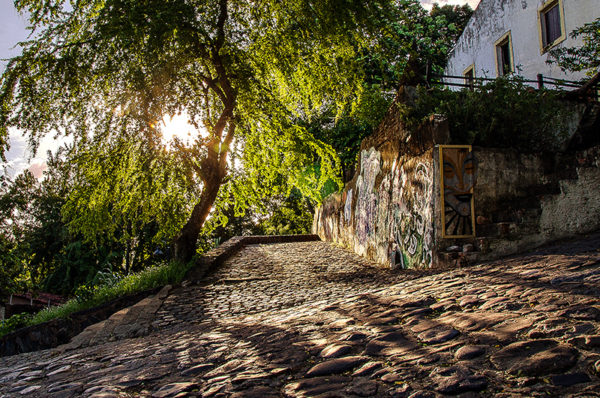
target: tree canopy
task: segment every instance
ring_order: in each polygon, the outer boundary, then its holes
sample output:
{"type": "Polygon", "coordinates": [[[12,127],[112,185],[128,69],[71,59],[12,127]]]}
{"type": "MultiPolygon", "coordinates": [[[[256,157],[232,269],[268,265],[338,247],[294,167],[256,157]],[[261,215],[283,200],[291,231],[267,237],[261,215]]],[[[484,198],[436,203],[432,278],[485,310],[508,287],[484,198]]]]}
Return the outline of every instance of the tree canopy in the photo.
{"type": "Polygon", "coordinates": [[[34,149],[44,134],[72,135],[74,143],[64,158],[71,167],[72,189],[62,209],[70,227],[92,240],[104,235],[127,238],[152,220],[160,220],[156,239],[175,239],[175,256],[186,262],[195,252],[197,237],[209,214],[234,197],[237,210],[271,192],[289,191],[292,187],[317,200],[328,182],[339,180],[340,162],[331,145],[315,137],[305,124],[328,109],[336,116],[352,108],[385,72],[398,76],[412,60],[412,74],[429,69],[449,47],[445,32],[454,29],[442,18],[429,17],[416,0],[382,0],[365,2],[348,0],[245,1],[237,0],[88,0],[71,2],[64,0],[16,0],[16,7],[29,15],[33,38],[23,44],[23,53],[9,62],[0,85],[0,148],[6,149],[8,128],[25,130],[34,149]],[[185,114],[198,131],[189,145],[177,140],[171,146],[161,143],[161,121],[166,115],[185,114]],[[131,230],[123,232],[124,219],[131,230]]]}

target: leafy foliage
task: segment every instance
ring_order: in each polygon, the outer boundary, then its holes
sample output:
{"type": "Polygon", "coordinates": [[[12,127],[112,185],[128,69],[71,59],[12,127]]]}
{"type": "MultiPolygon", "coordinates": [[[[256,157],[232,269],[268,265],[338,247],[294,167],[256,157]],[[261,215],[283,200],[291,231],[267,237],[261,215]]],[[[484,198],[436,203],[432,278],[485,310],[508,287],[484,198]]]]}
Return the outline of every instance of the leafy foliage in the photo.
{"type": "Polygon", "coordinates": [[[0,325],[0,337],[7,334],[12,332],[20,328],[27,326],[31,321],[33,317],[31,314],[23,313],[19,314],[15,314],[3,321],[0,325]]]}
{"type": "Polygon", "coordinates": [[[333,147],[340,158],[345,181],[352,177],[353,169],[362,139],[368,136],[381,121],[389,107],[399,86],[404,83],[423,82],[426,74],[432,72],[441,73],[446,64],[448,52],[463,30],[473,11],[468,5],[460,6],[445,5],[441,7],[436,4],[428,14],[417,1],[400,1],[395,8],[378,21],[381,34],[373,37],[375,44],[362,49],[359,67],[364,71],[364,80],[359,97],[352,107],[339,114],[333,109],[327,108],[307,123],[309,130],[317,137],[333,147]]]}
{"type": "Polygon", "coordinates": [[[582,47],[564,48],[555,48],[549,51],[550,54],[553,59],[549,60],[550,63],[557,63],[560,68],[564,71],[587,71],[588,77],[600,72],[600,17],[593,22],[584,24],[582,27],[576,29],[570,34],[572,38],[582,37],[583,43],[582,47]]]}
{"type": "Polygon", "coordinates": [[[468,4],[460,5],[448,5],[448,4],[441,6],[435,2],[430,12],[431,17],[435,18],[438,17],[443,16],[446,22],[449,26],[454,28],[449,32],[451,36],[451,41],[454,42],[459,38],[467,24],[473,13],[473,9],[468,4]]]}
{"type": "Polygon", "coordinates": [[[312,225],[313,219],[312,215],[313,211],[312,207],[307,199],[302,197],[297,190],[284,200],[279,203],[269,217],[260,223],[262,234],[269,235],[305,234],[310,232],[312,225]]]}
{"type": "Polygon", "coordinates": [[[443,88],[420,89],[414,108],[407,111],[407,118],[414,126],[432,114],[442,114],[448,118],[451,142],[455,144],[472,144],[493,147],[513,147],[525,152],[550,151],[557,150],[564,140],[568,121],[571,115],[568,104],[560,99],[561,93],[548,90],[533,90],[524,84],[520,78],[514,79],[498,79],[473,91],[468,90],[454,91],[443,88]]]}
{"type": "MultiPolygon", "coordinates": [[[[5,136],[9,127],[17,127],[27,132],[34,147],[41,136],[56,131],[74,137],[75,164],[83,177],[79,178],[85,194],[71,200],[72,225],[89,238],[100,223],[112,235],[107,204],[114,203],[117,220],[124,215],[137,221],[156,215],[149,203],[157,196],[140,197],[140,189],[119,190],[121,182],[128,188],[156,173],[156,168],[143,166],[160,151],[160,121],[164,116],[185,112],[193,125],[204,130],[188,148],[176,143],[172,150],[177,163],[160,166],[185,169],[186,181],[193,182],[200,195],[182,211],[188,222],[173,223],[172,229],[180,230],[175,243],[186,259],[227,175],[227,156],[235,145],[234,136],[242,142],[244,168],[257,168],[250,181],[273,179],[298,187],[305,195],[317,198],[322,185],[338,178],[339,168],[331,148],[291,121],[294,116],[308,117],[326,103],[341,109],[359,89],[362,75],[353,65],[357,51],[376,30],[370,29],[390,2],[286,1],[249,2],[234,0],[188,1],[180,0],[154,0],[146,1],[120,0],[77,2],[70,7],[65,0],[46,2],[20,0],[15,3],[19,9],[30,13],[30,21],[37,34],[34,39],[25,43],[23,54],[10,62],[3,76],[0,94],[0,135],[5,136]],[[315,161],[319,164],[319,175],[308,175],[309,171],[316,172],[315,161]]],[[[170,192],[162,192],[161,203],[169,203],[170,192]]],[[[141,186],[147,188],[152,184],[145,182],[141,186]]],[[[134,221],[131,228],[140,228],[134,221]]],[[[190,189],[191,183],[180,188],[190,189]]]]}
{"type": "MultiPolygon", "coordinates": [[[[105,272],[125,275],[142,269],[157,260],[152,254],[164,241],[165,232],[179,213],[161,209],[165,213],[152,219],[134,218],[136,214],[116,217],[124,212],[112,203],[102,202],[102,198],[92,198],[97,207],[96,224],[85,226],[93,230],[92,239],[79,232],[82,228],[76,228],[71,225],[78,222],[78,212],[69,206],[87,192],[82,185],[82,176],[74,171],[68,155],[74,153],[61,151],[55,156],[50,156],[44,179],[37,181],[28,171],[17,177],[14,181],[4,180],[3,190],[0,194],[0,243],[5,250],[1,252],[0,257],[3,266],[0,272],[4,276],[0,281],[0,291],[3,295],[13,292],[42,290],[66,295],[71,293],[80,285],[94,282],[105,272]],[[161,222],[162,229],[158,227],[157,220],[161,222]]],[[[120,185],[106,180],[107,189],[119,189],[128,188],[123,181],[120,185]]],[[[149,197],[154,191],[147,189],[149,197]]],[[[173,200],[171,206],[176,204],[173,200]]]]}

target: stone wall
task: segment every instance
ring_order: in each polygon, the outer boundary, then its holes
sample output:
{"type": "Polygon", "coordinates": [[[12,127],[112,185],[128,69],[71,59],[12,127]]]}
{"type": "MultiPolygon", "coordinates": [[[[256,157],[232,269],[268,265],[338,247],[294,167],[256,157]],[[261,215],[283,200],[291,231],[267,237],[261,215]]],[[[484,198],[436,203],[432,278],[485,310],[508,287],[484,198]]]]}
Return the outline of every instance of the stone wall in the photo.
{"type": "Polygon", "coordinates": [[[559,239],[592,232],[600,228],[600,146],[595,146],[589,149],[552,155],[519,154],[515,151],[480,148],[475,150],[479,165],[479,176],[475,191],[475,206],[478,217],[477,236],[486,239],[480,241],[482,252],[479,258],[490,259],[528,249],[559,239]]]}
{"type": "Polygon", "coordinates": [[[363,141],[355,176],[344,188],[343,192],[330,196],[315,213],[313,229],[322,239],[333,242],[386,266],[406,268],[423,268],[446,262],[460,262],[492,259],[532,248],[559,239],[600,229],[600,147],[598,143],[599,118],[596,112],[587,113],[595,115],[593,121],[580,119],[587,127],[571,135],[571,142],[587,142],[588,149],[571,149],[562,153],[533,154],[504,149],[474,147],[472,153],[475,159],[476,181],[473,189],[474,211],[469,216],[476,221],[474,237],[448,238],[442,234],[442,215],[440,145],[449,143],[448,124],[440,118],[433,118],[418,128],[408,129],[401,121],[402,109],[397,102],[410,101],[414,91],[401,88],[398,98],[375,133],[363,141]]]}
{"type": "Polygon", "coordinates": [[[375,133],[363,141],[356,174],[341,193],[330,196],[316,212],[312,229],[323,239],[335,242],[379,263],[404,268],[428,267],[432,265],[434,254],[435,201],[436,195],[434,173],[434,145],[448,141],[448,126],[444,119],[433,118],[412,133],[405,127],[400,119],[401,111],[397,106],[398,101],[409,100],[414,93],[412,89],[401,89],[398,98],[375,133]]]}

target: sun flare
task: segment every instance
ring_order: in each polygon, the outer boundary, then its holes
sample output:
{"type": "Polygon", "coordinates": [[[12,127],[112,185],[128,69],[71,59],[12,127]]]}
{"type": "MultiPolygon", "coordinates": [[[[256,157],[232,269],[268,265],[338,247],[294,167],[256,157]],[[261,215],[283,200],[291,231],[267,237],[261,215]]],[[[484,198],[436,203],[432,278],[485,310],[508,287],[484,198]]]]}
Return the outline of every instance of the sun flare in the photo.
{"type": "Polygon", "coordinates": [[[202,128],[198,129],[189,123],[189,118],[187,114],[184,113],[176,115],[165,115],[162,120],[162,124],[161,128],[162,132],[162,140],[165,145],[172,141],[175,137],[182,141],[183,143],[188,144],[194,140],[199,135],[206,136],[207,132],[202,128]]]}

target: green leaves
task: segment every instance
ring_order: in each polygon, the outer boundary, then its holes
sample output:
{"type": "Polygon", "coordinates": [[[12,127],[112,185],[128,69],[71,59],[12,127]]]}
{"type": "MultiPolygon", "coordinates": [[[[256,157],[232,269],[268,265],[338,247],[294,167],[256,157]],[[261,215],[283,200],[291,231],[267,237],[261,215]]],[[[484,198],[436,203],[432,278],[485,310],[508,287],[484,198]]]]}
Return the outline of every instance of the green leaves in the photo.
{"type": "Polygon", "coordinates": [[[587,75],[591,76],[600,71],[600,18],[593,22],[584,24],[583,26],[575,30],[570,34],[572,38],[582,37],[583,43],[582,47],[562,48],[556,47],[548,52],[553,59],[547,61],[550,63],[557,63],[560,68],[564,71],[586,71],[587,75]]]}
{"type": "Polygon", "coordinates": [[[492,147],[514,148],[524,152],[557,151],[564,142],[568,128],[568,124],[572,117],[572,111],[569,104],[560,99],[560,92],[548,90],[533,90],[523,82],[521,77],[511,79],[498,79],[474,90],[453,91],[437,87],[429,89],[419,88],[418,96],[414,108],[410,109],[407,118],[409,123],[416,126],[432,114],[441,114],[448,118],[451,140],[452,144],[471,144],[492,147]]]}
{"type": "MultiPolygon", "coordinates": [[[[396,89],[411,62],[417,66],[413,74],[423,73],[432,65],[441,65],[448,45],[446,19],[429,16],[417,1],[289,0],[244,1],[238,0],[112,0],[54,1],[17,0],[18,9],[29,12],[34,35],[23,46],[23,54],[11,61],[0,83],[0,137],[13,127],[25,130],[34,146],[45,133],[72,135],[74,143],[64,157],[73,167],[61,215],[71,234],[83,237],[86,244],[98,247],[114,242],[123,250],[137,253],[132,242],[144,241],[138,245],[163,244],[177,237],[176,246],[192,246],[207,216],[226,222],[226,210],[233,201],[237,213],[271,195],[287,195],[294,189],[316,202],[340,184],[341,159],[349,165],[356,143],[376,123],[392,91],[396,89]],[[165,115],[186,113],[199,134],[189,145],[177,144],[170,148],[161,142],[160,122],[165,115]],[[339,125],[329,132],[316,131],[314,122],[328,118],[335,125],[343,115],[359,121],[339,125]],[[349,132],[356,140],[346,142],[342,132],[349,132]],[[219,185],[225,186],[213,204],[219,185]]],[[[7,144],[0,138],[0,151],[7,144]]]]}

